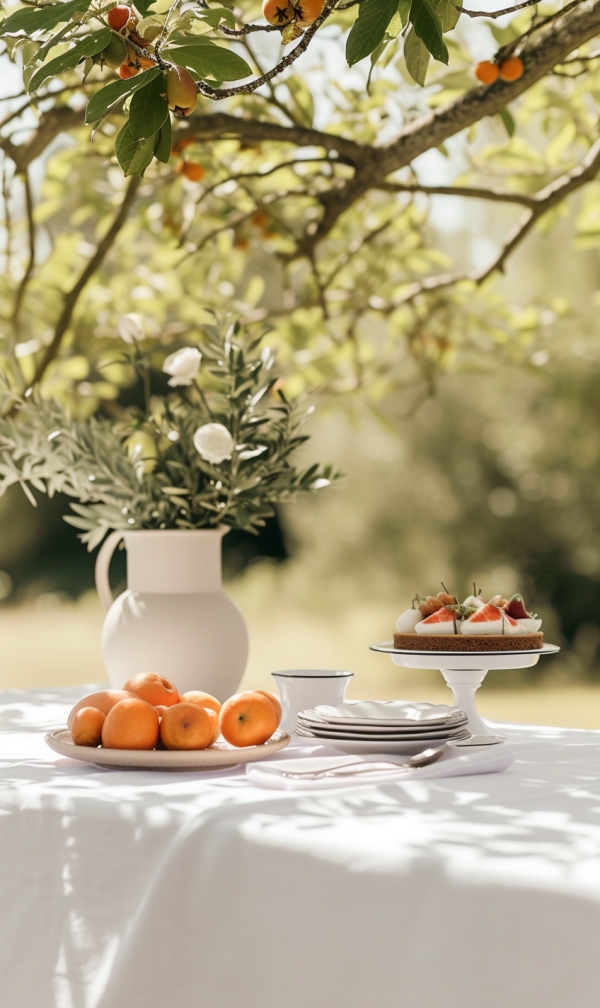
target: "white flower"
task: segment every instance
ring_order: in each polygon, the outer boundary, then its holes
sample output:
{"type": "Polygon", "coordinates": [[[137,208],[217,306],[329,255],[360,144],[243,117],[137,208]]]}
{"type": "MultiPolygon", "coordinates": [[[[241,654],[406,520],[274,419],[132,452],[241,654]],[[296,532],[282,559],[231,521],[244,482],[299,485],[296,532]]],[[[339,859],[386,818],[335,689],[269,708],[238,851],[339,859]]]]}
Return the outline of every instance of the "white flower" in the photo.
{"type": "Polygon", "coordinates": [[[314,482],[310,484],[311,490],[318,490],[326,487],[330,485],[330,480],[323,478],[317,478],[314,482]]]}
{"type": "Polygon", "coordinates": [[[128,313],[119,320],[118,327],[118,335],[126,344],[132,344],[137,341],[142,341],[147,337],[144,329],[142,316],[137,313],[128,313]]]}
{"type": "Polygon", "coordinates": [[[163,372],[172,376],[168,383],[170,386],[191,385],[199,371],[202,356],[199,350],[193,347],[185,347],[169,355],[164,362],[162,370],[163,372]]]}
{"type": "Polygon", "coordinates": [[[233,437],[224,425],[216,423],[208,423],[197,429],[193,438],[194,446],[202,458],[210,463],[218,465],[223,461],[231,457],[234,446],[233,437]]]}

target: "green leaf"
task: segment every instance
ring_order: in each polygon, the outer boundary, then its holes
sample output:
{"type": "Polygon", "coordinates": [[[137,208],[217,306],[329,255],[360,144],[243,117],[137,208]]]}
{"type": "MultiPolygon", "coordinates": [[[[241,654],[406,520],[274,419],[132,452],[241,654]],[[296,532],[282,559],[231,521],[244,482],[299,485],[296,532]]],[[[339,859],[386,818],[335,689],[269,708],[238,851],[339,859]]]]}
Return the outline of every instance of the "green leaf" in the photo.
{"type": "Polygon", "coordinates": [[[452,30],[456,25],[460,16],[460,12],[453,0],[436,0],[436,7],[438,16],[441,24],[442,32],[446,32],[452,30]]]}
{"type": "Polygon", "coordinates": [[[387,27],[386,33],[389,37],[395,39],[399,35],[403,25],[400,13],[397,10],[387,27]]]}
{"type": "Polygon", "coordinates": [[[300,76],[293,75],[286,78],[285,82],[290,92],[295,106],[296,116],[301,121],[304,126],[312,127],[314,112],[314,103],[312,94],[306,83],[300,76]]]}
{"type": "Polygon", "coordinates": [[[498,113],[506,129],[508,136],[511,137],[514,135],[515,129],[515,122],[513,117],[507,108],[502,108],[498,113]]]}
{"type": "Polygon", "coordinates": [[[221,21],[224,21],[227,26],[231,28],[235,28],[235,18],[233,12],[225,8],[214,8],[203,11],[200,18],[214,28],[218,27],[221,21]]]}
{"type": "Polygon", "coordinates": [[[153,67],[127,80],[120,80],[112,82],[95,93],[87,104],[85,114],[85,124],[93,123],[102,118],[127,96],[141,87],[145,87],[149,82],[161,72],[158,67],[153,67]]]}
{"type": "Polygon", "coordinates": [[[239,56],[230,50],[217,45],[202,37],[193,38],[187,37],[184,44],[172,49],[173,42],[171,40],[169,49],[165,51],[173,62],[196,72],[201,78],[212,77],[222,81],[230,81],[245,78],[252,74],[250,66],[239,56]]]}
{"type": "Polygon", "coordinates": [[[154,0],[134,0],[134,5],[136,9],[141,16],[143,18],[147,16],[151,5],[154,0]]]}
{"type": "Polygon", "coordinates": [[[137,140],[132,137],[128,121],[122,128],[117,137],[115,144],[115,155],[125,175],[138,175],[143,176],[145,170],[153,159],[158,139],[157,135],[147,138],[137,140]]]}
{"type": "Polygon", "coordinates": [[[112,33],[108,27],[95,32],[81,40],[72,48],[41,66],[32,76],[28,86],[29,93],[36,91],[47,78],[56,76],[64,71],[77,65],[82,58],[94,56],[105,48],[109,41],[112,33]]]}
{"type": "Polygon", "coordinates": [[[169,115],[167,101],[161,96],[167,88],[162,73],[160,77],[156,77],[144,87],[137,90],[132,97],[129,113],[129,123],[131,135],[135,140],[145,139],[157,135],[169,115]]]}
{"type": "Polygon", "coordinates": [[[359,9],[359,14],[349,34],[346,46],[346,56],[349,67],[353,65],[372,53],[379,45],[383,39],[387,27],[398,8],[398,0],[362,0],[359,9]]]}
{"type": "Polygon", "coordinates": [[[69,0],[69,2],[53,4],[39,9],[24,8],[20,9],[12,14],[0,24],[0,34],[16,32],[22,30],[30,35],[37,31],[50,29],[60,23],[69,21],[75,13],[86,10],[89,6],[91,0],[69,0]]]}
{"type": "Polygon", "coordinates": [[[171,154],[172,146],[172,127],[170,115],[165,121],[160,130],[157,145],[155,151],[156,158],[163,163],[168,163],[171,154]]]}
{"type": "Polygon", "coordinates": [[[425,85],[426,74],[430,58],[430,54],[428,50],[417,34],[413,26],[410,31],[404,43],[404,57],[407,69],[414,81],[421,86],[425,85]]]}
{"type": "Polygon", "coordinates": [[[403,28],[406,26],[409,20],[410,14],[410,9],[412,0],[399,0],[398,7],[398,13],[400,17],[403,28]]]}
{"type": "Polygon", "coordinates": [[[434,58],[446,64],[449,62],[449,53],[443,40],[441,24],[432,0],[412,0],[410,15],[410,20],[416,33],[434,58]]]}

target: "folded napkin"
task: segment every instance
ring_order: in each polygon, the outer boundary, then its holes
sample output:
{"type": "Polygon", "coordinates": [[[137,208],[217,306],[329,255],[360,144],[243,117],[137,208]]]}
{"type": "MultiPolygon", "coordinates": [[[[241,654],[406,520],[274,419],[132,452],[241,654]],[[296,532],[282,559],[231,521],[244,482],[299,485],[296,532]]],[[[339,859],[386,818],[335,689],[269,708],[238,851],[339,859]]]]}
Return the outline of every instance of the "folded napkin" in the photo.
{"type": "Polygon", "coordinates": [[[474,746],[468,748],[454,747],[450,744],[438,761],[423,767],[404,768],[399,765],[409,757],[390,755],[366,755],[362,757],[346,755],[276,759],[267,762],[247,764],[246,775],[249,782],[256,786],[281,790],[315,790],[394,782],[416,779],[420,780],[498,772],[505,770],[514,762],[515,754],[505,742],[496,745],[474,746]],[[390,770],[369,774],[367,779],[360,773],[338,777],[326,777],[315,780],[297,779],[283,775],[295,772],[320,771],[361,763],[378,762],[382,761],[399,763],[397,772],[390,770]]]}

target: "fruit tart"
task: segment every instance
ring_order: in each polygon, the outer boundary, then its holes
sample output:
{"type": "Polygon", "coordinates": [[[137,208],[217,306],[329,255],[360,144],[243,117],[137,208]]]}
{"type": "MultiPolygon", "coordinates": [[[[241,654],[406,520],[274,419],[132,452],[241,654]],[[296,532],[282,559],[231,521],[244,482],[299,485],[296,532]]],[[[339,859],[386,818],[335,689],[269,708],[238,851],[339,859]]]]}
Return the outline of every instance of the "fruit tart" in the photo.
{"type": "Polygon", "coordinates": [[[541,619],[528,613],[521,595],[516,593],[509,600],[498,594],[486,602],[476,590],[461,603],[445,589],[436,596],[415,597],[412,608],[405,611],[397,620],[393,646],[399,650],[477,652],[536,650],[543,646],[543,635],[540,631],[541,619]]]}

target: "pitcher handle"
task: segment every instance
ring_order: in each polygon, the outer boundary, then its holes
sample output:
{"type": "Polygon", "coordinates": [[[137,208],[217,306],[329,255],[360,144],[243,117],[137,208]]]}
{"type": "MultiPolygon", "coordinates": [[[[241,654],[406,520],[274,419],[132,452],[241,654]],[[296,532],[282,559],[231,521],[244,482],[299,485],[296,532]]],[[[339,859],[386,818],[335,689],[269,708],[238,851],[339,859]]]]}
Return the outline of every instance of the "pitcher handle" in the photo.
{"type": "Polygon", "coordinates": [[[105,612],[109,610],[113,602],[113,598],[109,580],[109,569],[112,556],[117,545],[123,537],[124,532],[118,530],[111,533],[105,540],[98,553],[95,566],[95,579],[96,587],[100,600],[105,612]]]}

